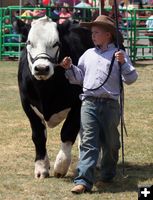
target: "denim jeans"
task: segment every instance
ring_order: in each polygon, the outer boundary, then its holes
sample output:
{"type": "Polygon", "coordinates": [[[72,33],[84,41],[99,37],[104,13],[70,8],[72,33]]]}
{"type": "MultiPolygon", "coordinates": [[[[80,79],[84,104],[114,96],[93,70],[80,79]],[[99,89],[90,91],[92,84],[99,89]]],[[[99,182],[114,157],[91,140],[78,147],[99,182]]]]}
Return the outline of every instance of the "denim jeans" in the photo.
{"type": "Polygon", "coordinates": [[[113,179],[116,174],[116,166],[117,166],[119,150],[120,146],[119,133],[117,128],[119,124],[120,118],[119,104],[118,101],[110,99],[100,99],[92,97],[89,97],[82,102],[81,113],[81,134],[80,155],[80,159],[77,168],[77,175],[73,182],[77,185],[81,184],[86,186],[87,190],[91,190],[93,186],[94,182],[94,172],[98,158],[100,149],[101,147],[103,151],[103,155],[101,163],[101,179],[105,181],[113,179]]]}

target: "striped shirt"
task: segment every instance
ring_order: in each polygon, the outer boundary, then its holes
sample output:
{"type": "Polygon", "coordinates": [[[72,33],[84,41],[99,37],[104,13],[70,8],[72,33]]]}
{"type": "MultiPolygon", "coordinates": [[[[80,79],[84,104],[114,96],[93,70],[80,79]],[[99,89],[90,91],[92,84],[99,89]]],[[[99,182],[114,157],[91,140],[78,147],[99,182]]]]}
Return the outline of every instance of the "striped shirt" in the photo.
{"type": "MultiPolygon", "coordinates": [[[[65,73],[66,77],[68,78],[70,83],[74,84],[78,84],[83,86],[83,92],[80,96],[80,99],[83,100],[87,97],[91,96],[94,97],[109,98],[117,100],[119,96],[120,92],[119,85],[119,66],[117,61],[115,59],[110,76],[106,83],[102,86],[96,90],[91,90],[100,86],[106,80],[112,58],[117,49],[113,43],[109,44],[107,49],[105,50],[100,50],[102,49],[96,47],[94,48],[88,49],[80,58],[77,66],[72,65],[65,73]]],[[[125,55],[125,62],[122,66],[122,73],[123,81],[128,84],[130,84],[136,81],[138,75],[129,58],[124,51],[123,51],[125,55]]]]}

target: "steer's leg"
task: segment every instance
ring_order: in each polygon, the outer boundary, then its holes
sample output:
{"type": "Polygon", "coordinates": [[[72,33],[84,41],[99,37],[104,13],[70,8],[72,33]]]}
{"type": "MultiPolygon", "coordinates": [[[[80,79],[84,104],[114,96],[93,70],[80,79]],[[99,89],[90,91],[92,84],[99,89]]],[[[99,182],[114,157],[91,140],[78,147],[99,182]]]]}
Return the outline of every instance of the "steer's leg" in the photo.
{"type": "Polygon", "coordinates": [[[37,109],[37,108],[30,105],[24,103],[23,106],[26,113],[30,121],[31,126],[32,130],[32,139],[35,145],[36,154],[35,163],[35,171],[34,171],[36,179],[37,178],[44,178],[49,176],[49,172],[50,166],[48,157],[46,149],[46,147],[47,133],[45,123],[41,114],[37,109]]]}
{"type": "Polygon", "coordinates": [[[61,142],[62,140],[61,148],[56,158],[56,160],[54,166],[54,176],[58,177],[63,177],[66,175],[70,165],[71,161],[71,152],[72,146],[76,139],[77,135],[79,131],[80,125],[80,107],[76,105],[75,107],[71,108],[70,112],[69,112],[67,117],[63,125],[61,132],[61,142]]]}
{"type": "Polygon", "coordinates": [[[71,156],[72,142],[66,142],[61,144],[61,148],[56,158],[56,160],[54,166],[54,176],[58,178],[61,178],[65,176],[69,168],[71,161],[71,156]]]}

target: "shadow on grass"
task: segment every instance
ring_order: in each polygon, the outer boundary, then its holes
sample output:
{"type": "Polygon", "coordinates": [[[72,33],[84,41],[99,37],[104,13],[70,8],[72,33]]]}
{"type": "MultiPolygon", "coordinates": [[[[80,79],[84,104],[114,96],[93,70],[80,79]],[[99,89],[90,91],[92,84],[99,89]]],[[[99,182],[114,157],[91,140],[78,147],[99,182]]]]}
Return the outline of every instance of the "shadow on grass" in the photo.
{"type": "Polygon", "coordinates": [[[140,184],[140,182],[145,182],[150,179],[153,179],[153,163],[151,164],[145,164],[141,165],[137,164],[126,163],[125,166],[125,175],[123,178],[122,171],[122,166],[118,164],[118,168],[117,175],[113,182],[109,184],[102,184],[96,185],[96,189],[92,192],[95,193],[101,193],[105,192],[110,193],[129,192],[136,192],[138,191],[138,187],[140,184]]]}
{"type": "MultiPolygon", "coordinates": [[[[106,183],[97,184],[96,183],[94,187],[92,193],[111,193],[130,192],[136,192],[138,191],[138,187],[140,184],[140,183],[145,181],[145,182],[150,179],[153,179],[153,163],[151,164],[141,164],[143,165],[137,164],[125,163],[125,175],[123,178],[122,172],[122,168],[121,164],[118,165],[117,174],[113,182],[105,184],[106,183]]],[[[68,182],[71,183],[73,182],[74,177],[70,175],[71,176],[66,176],[63,180],[68,183],[68,182]]],[[[96,180],[100,179],[99,178],[99,170],[96,170],[96,180]]]]}
{"type": "MultiPolygon", "coordinates": [[[[117,173],[117,175],[112,183],[107,184],[103,184],[98,186],[95,185],[92,191],[92,194],[105,193],[110,193],[137,192],[141,182],[145,182],[146,185],[149,179],[153,179],[153,163],[149,164],[142,164],[125,163],[125,175],[123,178],[122,171],[122,165],[120,164],[118,164],[117,173]]],[[[71,169],[71,173],[69,173],[67,177],[62,178],[62,181],[69,184],[69,183],[73,183],[74,177],[75,177],[74,172],[75,174],[75,167],[77,162],[75,159],[74,163],[75,163],[73,167],[71,169]]],[[[98,170],[96,170],[96,180],[100,179],[99,178],[100,171],[98,170]]],[[[56,178],[53,176],[49,177],[52,178],[56,178]]]]}

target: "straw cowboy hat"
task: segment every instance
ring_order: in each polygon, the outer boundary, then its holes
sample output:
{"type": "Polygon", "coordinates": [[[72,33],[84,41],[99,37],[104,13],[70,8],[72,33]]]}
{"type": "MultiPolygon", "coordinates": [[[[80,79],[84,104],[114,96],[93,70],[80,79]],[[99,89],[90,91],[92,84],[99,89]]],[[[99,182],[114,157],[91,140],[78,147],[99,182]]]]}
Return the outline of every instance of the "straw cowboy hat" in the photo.
{"type": "Polygon", "coordinates": [[[105,29],[111,33],[113,37],[114,41],[116,37],[116,30],[115,21],[111,18],[109,16],[103,15],[101,15],[97,17],[94,21],[90,22],[82,22],[81,21],[80,26],[90,28],[94,26],[99,26],[105,29]]]}

